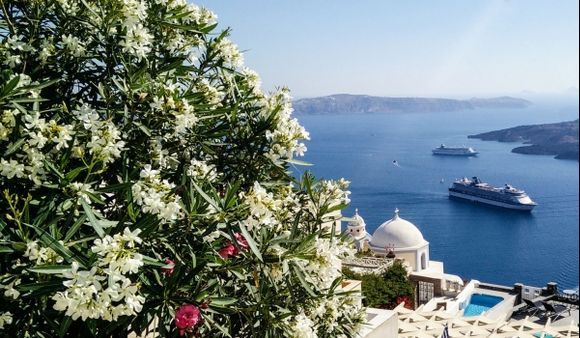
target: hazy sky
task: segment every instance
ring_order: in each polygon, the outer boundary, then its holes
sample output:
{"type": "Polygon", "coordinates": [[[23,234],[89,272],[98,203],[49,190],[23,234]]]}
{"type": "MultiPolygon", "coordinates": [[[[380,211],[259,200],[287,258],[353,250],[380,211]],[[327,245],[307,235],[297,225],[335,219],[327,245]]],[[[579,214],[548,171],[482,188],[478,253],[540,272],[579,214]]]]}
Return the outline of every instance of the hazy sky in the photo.
{"type": "Polygon", "coordinates": [[[533,0],[446,1],[328,0],[288,0],[284,1],[260,0],[205,0],[193,1],[214,11],[222,28],[229,26],[233,29],[231,38],[244,52],[246,64],[261,75],[264,89],[269,90],[282,85],[288,86],[295,97],[314,96],[342,93],[394,96],[398,95],[449,96],[516,94],[524,90],[542,93],[565,91],[572,86],[579,87],[579,15],[578,0],[537,1],[533,0]]]}

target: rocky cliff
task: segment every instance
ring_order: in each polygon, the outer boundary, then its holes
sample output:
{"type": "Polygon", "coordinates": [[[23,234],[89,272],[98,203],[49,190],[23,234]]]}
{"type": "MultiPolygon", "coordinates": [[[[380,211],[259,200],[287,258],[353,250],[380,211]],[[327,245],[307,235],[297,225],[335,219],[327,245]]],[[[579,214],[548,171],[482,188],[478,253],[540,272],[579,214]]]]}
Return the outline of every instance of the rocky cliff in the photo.
{"type": "Polygon", "coordinates": [[[555,155],[559,159],[573,159],[578,160],[579,156],[579,120],[565,122],[546,124],[521,126],[473,135],[467,137],[473,138],[503,142],[522,142],[529,145],[514,148],[511,152],[526,154],[555,155]]]}

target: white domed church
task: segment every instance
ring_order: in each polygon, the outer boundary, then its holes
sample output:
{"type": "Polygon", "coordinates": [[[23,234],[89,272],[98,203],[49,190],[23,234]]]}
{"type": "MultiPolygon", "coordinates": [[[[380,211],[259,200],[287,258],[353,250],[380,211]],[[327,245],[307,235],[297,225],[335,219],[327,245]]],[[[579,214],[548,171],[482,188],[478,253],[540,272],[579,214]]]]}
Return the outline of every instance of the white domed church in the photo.
{"type": "MultiPolygon", "coordinates": [[[[420,230],[412,223],[400,217],[398,208],[396,209],[392,218],[386,221],[377,228],[371,236],[366,230],[366,224],[364,220],[359,214],[357,209],[347,226],[346,232],[354,241],[359,251],[370,251],[373,256],[388,259],[396,258],[404,262],[408,269],[410,279],[418,283],[427,283],[433,286],[430,298],[434,295],[443,294],[452,284],[456,287],[463,284],[462,279],[458,276],[444,273],[444,262],[431,261],[429,254],[429,242],[425,240],[420,230]]],[[[419,301],[422,295],[418,294],[419,301]]]]}
{"type": "Polygon", "coordinates": [[[371,236],[366,230],[366,224],[364,220],[358,213],[358,209],[355,209],[355,215],[353,215],[352,220],[348,222],[346,231],[349,236],[353,238],[357,250],[362,251],[368,251],[368,244],[371,240],[371,236]]]}
{"type": "Polygon", "coordinates": [[[429,262],[429,244],[424,238],[421,232],[415,225],[399,216],[399,210],[396,208],[393,218],[380,225],[375,231],[372,236],[369,244],[369,248],[376,255],[386,256],[391,250],[396,257],[405,260],[411,266],[413,271],[427,270],[429,262]]]}

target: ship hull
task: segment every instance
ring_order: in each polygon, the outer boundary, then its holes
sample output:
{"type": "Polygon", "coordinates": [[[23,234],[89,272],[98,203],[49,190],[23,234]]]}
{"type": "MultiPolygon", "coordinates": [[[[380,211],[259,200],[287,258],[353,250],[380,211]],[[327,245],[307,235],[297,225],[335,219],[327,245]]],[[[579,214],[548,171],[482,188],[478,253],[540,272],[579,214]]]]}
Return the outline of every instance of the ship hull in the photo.
{"type": "Polygon", "coordinates": [[[433,155],[446,156],[455,156],[464,157],[475,156],[479,153],[476,152],[472,153],[449,153],[433,151],[433,155]]]}
{"type": "Polygon", "coordinates": [[[514,210],[525,211],[530,211],[537,205],[533,204],[519,204],[505,203],[500,201],[492,200],[472,195],[465,194],[458,192],[453,191],[449,191],[449,197],[453,198],[457,198],[470,201],[489,205],[497,207],[505,208],[514,210]]]}

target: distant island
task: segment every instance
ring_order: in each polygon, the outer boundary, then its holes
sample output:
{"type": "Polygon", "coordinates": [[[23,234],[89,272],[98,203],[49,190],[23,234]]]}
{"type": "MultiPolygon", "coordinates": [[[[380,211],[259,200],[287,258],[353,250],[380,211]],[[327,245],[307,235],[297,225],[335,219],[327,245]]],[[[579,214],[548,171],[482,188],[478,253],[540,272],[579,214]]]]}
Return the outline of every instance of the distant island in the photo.
{"type": "Polygon", "coordinates": [[[474,138],[484,140],[489,140],[503,142],[521,142],[531,145],[518,147],[511,150],[515,153],[543,155],[556,155],[555,158],[560,159],[579,159],[579,120],[549,124],[529,125],[521,126],[468,136],[468,138],[474,138]]]}
{"type": "Polygon", "coordinates": [[[399,113],[422,112],[444,112],[475,109],[478,108],[525,108],[532,103],[524,99],[506,96],[491,98],[473,98],[466,100],[439,98],[401,97],[381,97],[362,95],[339,94],[321,97],[297,99],[292,103],[296,114],[334,114],[357,113],[399,113]]]}

